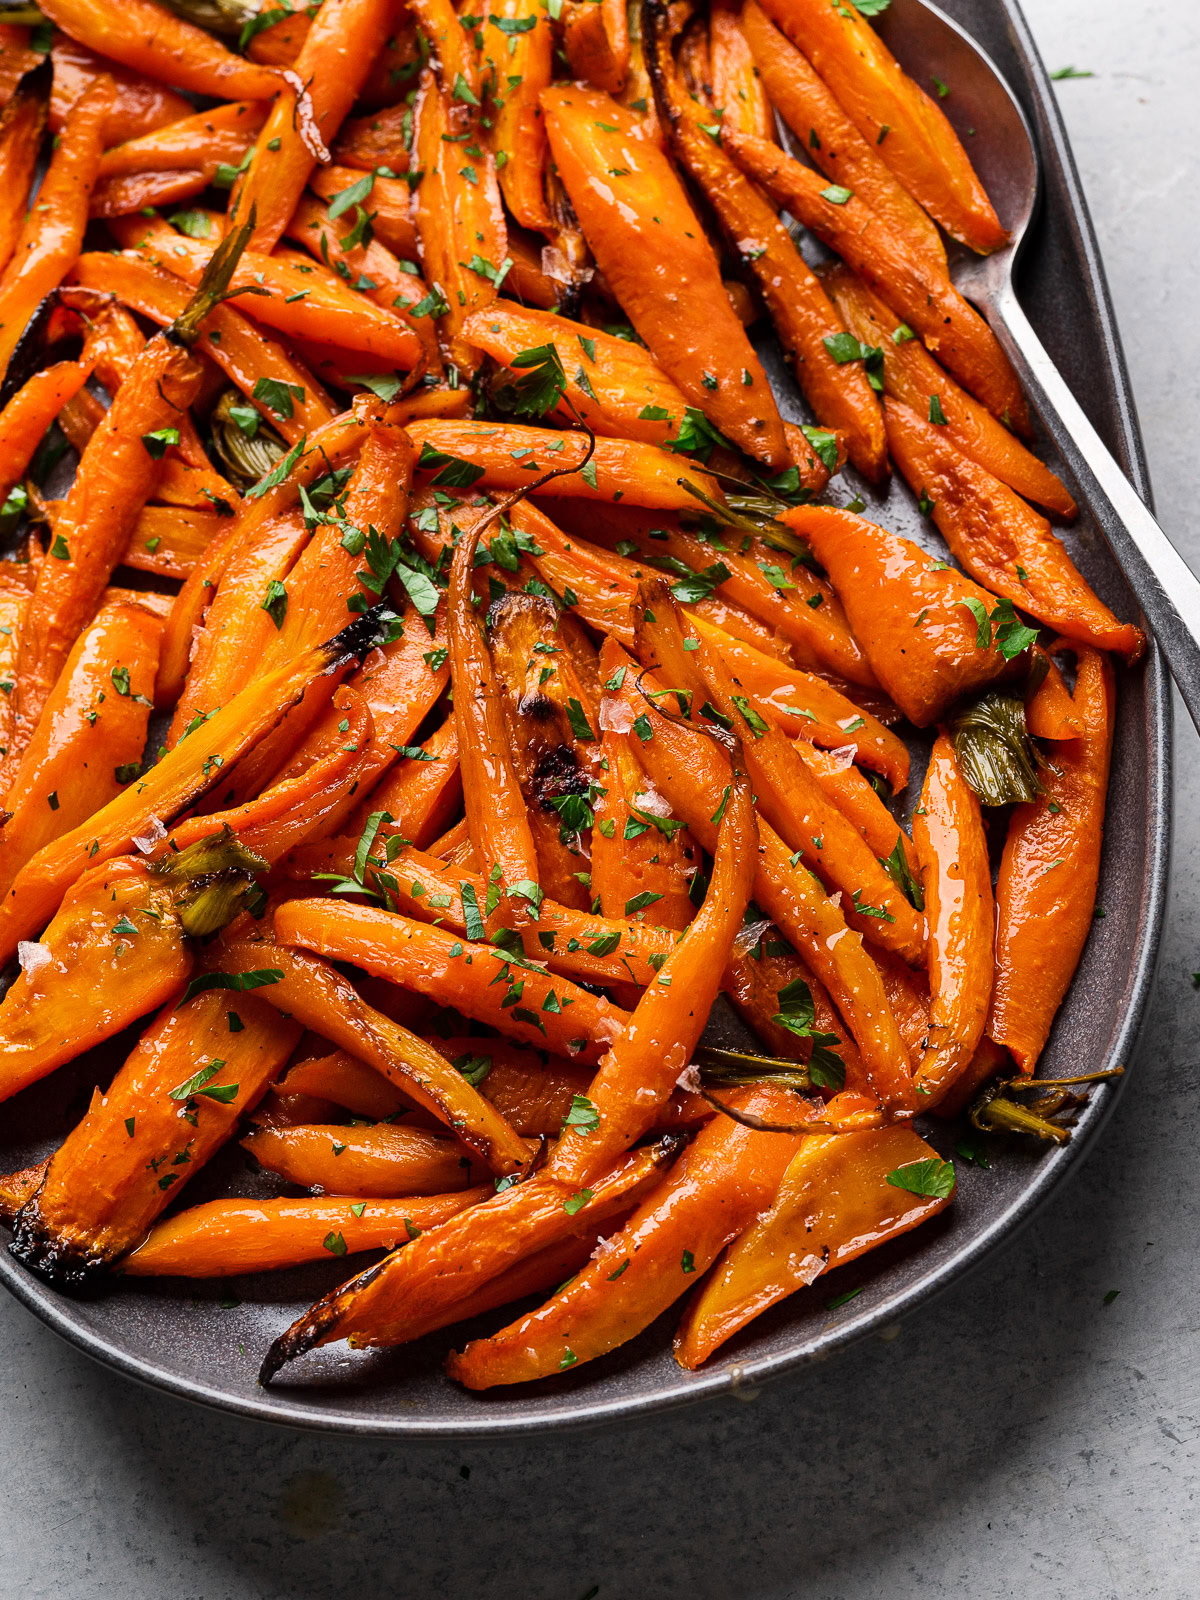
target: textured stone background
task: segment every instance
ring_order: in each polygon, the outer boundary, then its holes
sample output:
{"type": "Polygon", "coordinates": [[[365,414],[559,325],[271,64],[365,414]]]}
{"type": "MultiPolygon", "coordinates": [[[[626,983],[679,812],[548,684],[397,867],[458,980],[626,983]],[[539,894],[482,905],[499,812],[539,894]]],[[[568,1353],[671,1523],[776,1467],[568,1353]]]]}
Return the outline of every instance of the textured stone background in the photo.
{"type": "MultiPolygon", "coordinates": [[[[1197,1424],[1196,1146],[1200,1125],[1193,1076],[1200,1007],[1188,975],[1200,965],[1196,737],[1180,710],[1175,884],[1158,986],[1141,1047],[1139,1076],[1082,1173],[1019,1240],[885,1342],[874,1341],[743,1404],[730,1400],[602,1433],[490,1447],[429,1447],[334,1441],[231,1420],[134,1387],[66,1347],[6,1296],[0,1304],[0,1596],[65,1600],[340,1600],[347,1596],[632,1600],[748,1600],[1038,1596],[1040,1600],[1189,1600],[1200,1591],[1196,1520],[1197,1424]]],[[[1195,259],[1200,253],[1197,132],[1200,32],[1194,0],[1026,0],[1048,66],[1091,68],[1097,76],[1058,86],[1109,270],[1165,527],[1197,565],[1200,542],[1192,522],[1200,381],[1195,259]]]]}

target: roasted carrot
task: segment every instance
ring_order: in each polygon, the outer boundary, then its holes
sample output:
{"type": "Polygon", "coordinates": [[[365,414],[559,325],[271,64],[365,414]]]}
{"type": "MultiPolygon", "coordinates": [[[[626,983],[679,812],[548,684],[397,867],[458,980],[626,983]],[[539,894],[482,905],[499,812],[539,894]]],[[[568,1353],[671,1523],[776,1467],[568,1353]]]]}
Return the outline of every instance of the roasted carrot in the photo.
{"type": "Polygon", "coordinates": [[[6,498],[23,474],[42,438],[61,410],[80,390],[91,376],[91,362],[81,360],[57,362],[30,377],[13,396],[0,414],[0,504],[6,498]]]}
{"type": "Polygon", "coordinates": [[[140,774],[162,624],[146,607],[120,603],[105,605],[75,644],[4,798],[7,815],[0,837],[0,892],[6,893],[18,871],[42,846],[83,822],[140,774]]]}
{"type": "Polygon", "coordinates": [[[87,220],[88,199],[101,156],[104,121],[111,98],[111,80],[101,78],[81,98],[69,114],[32,210],[28,213],[0,282],[0,370],[6,369],[18,341],[42,298],[60,283],[78,256],[87,220]]]}
{"type": "Polygon", "coordinates": [[[849,328],[863,347],[881,350],[884,392],[923,416],[941,410],[946,436],[966,455],[1018,493],[1069,520],[1076,515],[1075,503],[1059,479],[942,368],[903,322],[847,267],[836,263],[819,274],[849,328]]]}
{"type": "Polygon", "coordinates": [[[666,584],[659,579],[642,585],[638,609],[639,652],[645,665],[654,667],[668,684],[686,686],[690,696],[685,716],[701,715],[700,706],[712,707],[728,727],[735,728],[744,745],[744,758],[761,815],[812,871],[847,897],[845,913],[850,926],[914,964],[923,960],[925,937],[923,921],[852,825],[828,799],[801,755],[777,725],[752,707],[738,679],[691,629],[683,627],[666,584]]]}
{"type": "Polygon", "coordinates": [[[913,822],[913,837],[921,869],[929,927],[930,1008],[928,1037],[913,1085],[917,1093],[934,1097],[950,1086],[974,1056],[986,1023],[993,979],[992,939],[994,913],[989,860],[979,801],[961,776],[950,739],[943,733],[935,742],[913,822]]]}
{"type": "Polygon", "coordinates": [[[1015,372],[987,323],[953,286],[945,273],[913,253],[906,240],[852,192],[824,185],[820,176],[768,143],[732,129],[722,140],[741,167],[831,248],[837,251],[876,293],[919,334],[937,359],[995,415],[1029,438],[1031,431],[1028,407],[1015,372]]]}
{"type": "Polygon", "coordinates": [[[906,75],[862,15],[850,5],[837,11],[820,0],[762,0],[764,10],[803,53],[827,84],[868,145],[876,148],[910,193],[952,237],[984,254],[1002,246],[1008,237],[947,118],[923,90],[906,75]]]}
{"type": "MultiPolygon", "coordinates": [[[[755,0],[746,0],[741,13],[741,29],[768,96],[803,146],[809,158],[830,181],[856,193],[873,212],[904,237],[909,246],[935,270],[946,273],[946,255],[936,225],[893,174],[879,152],[879,147],[864,139],[805,56],[801,54],[755,0]]],[[[770,140],[774,130],[747,125],[739,119],[728,126],[770,140]]]]}
{"type": "Polygon", "coordinates": [[[321,1192],[356,1196],[433,1195],[470,1185],[471,1165],[463,1145],[444,1134],[380,1122],[372,1126],[322,1125],[256,1129],[241,1144],[261,1166],[292,1183],[321,1192]]]}
{"type": "Polygon", "coordinates": [[[456,1306],[506,1270],[627,1207],[658,1183],[664,1167],[678,1153],[679,1138],[669,1138],[624,1157],[610,1173],[594,1182],[585,1203],[564,1205],[573,1198],[563,1186],[541,1174],[506,1190],[420,1236],[387,1257],[380,1267],[353,1279],[318,1303],[275,1342],[262,1366],[261,1381],[269,1382],[285,1363],[315,1346],[346,1338],[354,1348],[399,1344],[451,1314],[456,1306]]]}
{"type": "Polygon", "coordinates": [[[257,66],[226,50],[211,34],[176,15],[154,0],[129,0],[116,11],[104,0],[50,0],[42,8],[45,15],[79,43],[150,77],[198,94],[218,98],[267,99],[281,87],[281,76],[272,69],[257,66]]]}
{"type": "Polygon", "coordinates": [[[408,106],[402,102],[361,116],[345,119],[330,147],[333,164],[353,167],[365,172],[375,172],[377,168],[385,166],[398,173],[406,172],[409,164],[408,133],[411,123],[408,106]]]}
{"type": "Polygon", "coordinates": [[[448,91],[440,88],[431,72],[423,74],[417,105],[413,157],[424,174],[416,191],[414,213],[425,280],[440,287],[442,302],[439,325],[453,363],[467,375],[476,371],[479,355],[461,335],[465,319],[475,310],[492,304],[508,270],[507,232],[492,152],[468,157],[457,142],[457,121],[448,91]]]}
{"type": "Polygon", "coordinates": [[[0,274],[7,268],[21,235],[31,185],[47,116],[47,92],[41,76],[35,79],[31,76],[19,83],[0,115],[0,192],[4,197],[0,207],[0,274]]]}
{"type": "Polygon", "coordinates": [[[449,1126],[466,1146],[498,1172],[512,1172],[527,1162],[527,1152],[507,1122],[435,1048],[361,1000],[349,982],[325,963],[282,946],[296,922],[289,917],[293,908],[307,904],[323,912],[344,909],[328,902],[292,902],[277,913],[276,934],[281,944],[231,942],[222,946],[216,954],[223,971],[230,973],[261,969],[263,963],[280,975],[264,991],[264,998],[373,1067],[404,1094],[449,1126]]]}
{"type": "Polygon", "coordinates": [[[769,139],[774,137],[774,118],[764,81],[756,64],[744,18],[739,18],[737,0],[721,0],[710,8],[708,34],[712,102],[723,113],[722,124],[769,139]]]}
{"type": "MultiPolygon", "coordinates": [[[[792,853],[765,820],[759,820],[759,860],[754,883],[754,900],[804,956],[828,989],[862,1053],[868,1074],[881,1098],[902,1096],[910,1078],[908,1054],[892,1016],[878,968],[863,948],[861,935],[849,928],[840,909],[826,897],[823,887],[803,863],[791,864],[792,853]]],[[[636,718],[643,717],[651,737],[638,736],[638,757],[676,815],[686,821],[700,843],[711,851],[716,841],[715,823],[729,782],[729,766],[715,749],[706,753],[693,736],[656,712],[636,687],[636,665],[628,660],[630,670],[617,693],[636,718]]],[[[665,686],[648,674],[642,687],[659,691],[665,686]]]]}
{"type": "Polygon", "coordinates": [[[56,31],[51,49],[53,80],[49,119],[50,132],[59,133],[72,106],[98,77],[107,76],[113,81],[114,93],[104,131],[104,146],[112,146],[146,135],[161,127],[191,115],[194,108],[189,100],[164,84],[119,63],[111,56],[96,53],[65,32],[56,31]]]}
{"type": "Polygon", "coordinates": [[[242,100],[187,115],[149,133],[107,148],[98,167],[99,184],[110,179],[156,171],[200,168],[210,181],[219,165],[238,166],[266,119],[267,109],[261,101],[242,100]]]}
{"type": "MultiPolygon", "coordinates": [[[[374,237],[399,258],[411,260],[418,254],[418,237],[410,212],[410,187],[404,179],[388,178],[376,171],[367,198],[374,237]]],[[[363,181],[362,173],[353,168],[335,165],[320,167],[310,175],[309,184],[314,193],[328,203],[363,181]]]]}
{"type": "Polygon", "coordinates": [[[997,884],[996,977],[987,1035],[1011,1051],[1022,1073],[1032,1073],[1086,942],[1095,906],[1115,712],[1115,688],[1111,666],[1101,652],[1079,650],[1073,706],[1082,724],[1081,736],[1055,744],[1052,764],[1042,770],[1043,792],[1036,800],[1013,808],[997,884]]]}
{"type": "Polygon", "coordinates": [[[92,1045],[110,1037],[163,1002],[186,977],[192,965],[170,889],[141,862],[124,858],[96,865],[71,888],[38,944],[21,944],[22,970],[0,1004],[0,1099],[6,1099],[92,1045]]]}
{"type": "Polygon", "coordinates": [[[551,1048],[568,1057],[595,1063],[625,1025],[627,1013],[565,980],[532,967],[514,967],[501,948],[461,939],[446,931],[372,907],[313,900],[293,900],[277,911],[276,938],[334,960],[348,960],[392,982],[420,993],[435,993],[466,1015],[493,1026],[522,1045],[551,1048]]]}
{"type": "Polygon", "coordinates": [[[281,90],[258,137],[248,169],[231,196],[231,212],[248,218],[253,208],[256,219],[251,247],[269,253],[278,242],[316,162],[326,156],[329,145],[357,97],[372,62],[384,44],[395,8],[390,0],[325,0],[316,14],[294,64],[296,82],[281,90]]]}
{"type": "Polygon", "coordinates": [[[615,296],[664,369],[695,407],[747,453],[778,471],[787,464],[782,424],[763,370],[724,293],[715,256],[661,148],[641,136],[637,117],[597,90],[553,88],[543,92],[542,101],[552,153],[581,224],[615,296]]]}
{"type": "Polygon", "coordinates": [[[993,595],[941,562],[935,562],[917,545],[851,513],[827,507],[801,507],[787,513],[785,520],[808,543],[833,582],[856,637],[862,641],[876,675],[893,700],[917,726],[929,726],[955,700],[985,686],[1005,670],[1005,658],[994,640],[993,595]]]}
{"type": "Polygon", "coordinates": [[[279,1093],[288,1098],[299,1096],[339,1106],[352,1113],[376,1121],[384,1121],[411,1111],[412,1107],[388,1079],[347,1051],[339,1050],[331,1054],[307,1059],[294,1064],[277,1086],[279,1093]]]}
{"type": "Polygon", "coordinates": [[[953,553],[972,576],[1058,632],[1083,644],[1118,652],[1131,662],[1145,649],[1145,635],[1133,624],[1121,624],[1086,583],[1047,521],[983,467],[962,453],[939,426],[898,401],[886,402],[889,445],[900,468],[913,487],[932,503],[931,515],[953,553]]]}
{"type": "Polygon", "coordinates": [[[646,44],[659,115],[676,155],[713,206],[730,245],[754,273],[798,381],[821,424],[846,431],[851,462],[872,482],[882,482],[887,476],[886,442],[878,403],[862,370],[836,361],[827,344],[846,332],[840,317],[767,201],[705,128],[704,114],[684,89],[673,66],[670,49],[672,13],[664,3],[646,9],[654,25],[646,44]]]}
{"type": "Polygon", "coordinates": [[[497,174],[504,199],[515,220],[524,228],[550,231],[554,224],[546,200],[544,183],[547,143],[539,96],[551,81],[553,42],[549,15],[533,0],[497,0],[489,6],[482,30],[483,87],[494,108],[485,140],[494,157],[502,153],[506,159],[497,174]]]}
{"type": "Polygon", "coordinates": [[[300,1030],[252,995],[209,992],[164,1009],[143,1036],[105,1093],[96,1092],[88,1111],[51,1158],[44,1184],[19,1215],[13,1250],[28,1265],[61,1284],[83,1284],[140,1242],[158,1215],[233,1133],[241,1116],[255,1104],[295,1044],[300,1030]]]}
{"type": "Polygon", "coordinates": [[[910,845],[892,814],[883,803],[872,784],[854,765],[849,748],[839,751],[829,751],[797,744],[798,752],[830,799],[867,842],[876,856],[882,861],[893,855],[897,843],[915,871],[915,862],[910,845]]]}
{"type": "MultiPolygon", "coordinates": [[[[770,1202],[799,1141],[798,1136],[752,1131],[721,1115],[703,1127],[659,1191],[648,1197],[602,1252],[545,1305],[487,1339],[478,1340],[448,1358],[446,1371],[469,1388],[480,1389],[552,1375],[608,1352],[636,1335],[676,1300],[705,1272],[719,1253],[770,1202]]],[[[725,1097],[736,1110],[785,1123],[794,1120],[797,1100],[790,1092],[772,1084],[732,1092],[725,1097]]]]}
{"type": "Polygon", "coordinates": [[[123,1271],[131,1276],[221,1277],[272,1270],[372,1249],[391,1250],[485,1198],[490,1188],[402,1200],[370,1200],[360,1205],[333,1199],[217,1200],[189,1209],[157,1225],[143,1244],[123,1264],[123,1271]]]}
{"type": "Polygon", "coordinates": [[[318,675],[335,681],[359,654],[373,647],[379,632],[374,617],[365,617],[329,642],[304,654],[291,664],[263,676],[195,730],[190,743],[186,737],[138,782],[99,810],[84,823],[41,849],[18,874],[0,912],[0,946],[7,960],[20,940],[32,935],[49,920],[64,893],[92,863],[99,865],[129,849],[153,817],[167,822],[220,781],[221,768],[231,765],[284,717],[318,675]]]}
{"type": "Polygon", "coordinates": [[[17,766],[18,752],[16,709],[13,696],[17,678],[21,629],[28,606],[30,593],[16,562],[5,562],[0,568],[0,789],[6,794],[17,766]]]}
{"type": "Polygon", "coordinates": [[[1029,732],[1036,737],[1053,740],[1076,739],[1084,734],[1083,721],[1055,661],[1037,646],[1034,656],[1042,656],[1046,663],[1046,673],[1032,696],[1026,703],[1026,721],[1029,732]]]}
{"type": "Polygon", "coordinates": [[[889,1177],[918,1162],[941,1159],[910,1127],[891,1127],[866,1132],[807,1138],[795,1154],[769,1209],[731,1246],[686,1309],[675,1338],[675,1355],[681,1365],[692,1370],[709,1358],[718,1347],[764,1311],[823,1274],[918,1226],[948,1206],[954,1190],[919,1194],[889,1182],[889,1177]]]}
{"type": "Polygon", "coordinates": [[[628,25],[624,0],[567,0],[563,12],[563,43],[571,78],[613,95],[619,94],[623,87],[628,67],[629,49],[628,25]]]}
{"type": "Polygon", "coordinates": [[[418,26],[430,45],[437,68],[437,84],[448,100],[453,133],[458,134],[474,124],[480,100],[481,83],[478,55],[466,22],[458,19],[450,0],[415,0],[413,11],[418,26]]]}
{"type": "Polygon", "coordinates": [[[31,27],[26,24],[9,23],[0,24],[0,105],[7,105],[15,92],[22,78],[41,64],[44,58],[42,52],[31,49],[31,27]]]}

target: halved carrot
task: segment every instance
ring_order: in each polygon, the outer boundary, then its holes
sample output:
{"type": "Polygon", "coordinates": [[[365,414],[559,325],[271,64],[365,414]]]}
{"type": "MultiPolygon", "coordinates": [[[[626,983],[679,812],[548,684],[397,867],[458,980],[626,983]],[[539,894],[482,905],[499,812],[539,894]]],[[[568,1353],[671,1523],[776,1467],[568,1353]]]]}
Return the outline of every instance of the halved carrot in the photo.
{"type": "Polygon", "coordinates": [[[548,145],[538,96],[551,82],[553,45],[550,17],[534,0],[498,0],[489,6],[481,28],[484,89],[493,109],[484,138],[494,157],[503,154],[506,160],[497,173],[504,199],[515,220],[524,228],[549,231],[553,225],[543,186],[548,145]]]}
{"type": "Polygon", "coordinates": [[[178,1214],[155,1227],[146,1241],[123,1262],[123,1271],[130,1276],[224,1277],[277,1269],[367,1250],[393,1249],[487,1197],[490,1187],[400,1200],[375,1199],[357,1205],[345,1199],[321,1198],[211,1201],[178,1214]]]}
{"type": "MultiPolygon", "coordinates": [[[[404,178],[387,178],[376,171],[368,198],[374,237],[401,259],[411,260],[418,255],[418,237],[410,212],[411,189],[404,178]]],[[[331,202],[356,184],[362,182],[362,173],[354,168],[333,164],[316,169],[310,176],[309,185],[313,192],[326,202],[331,202]]]]}
{"type": "Polygon", "coordinates": [[[0,117],[0,193],[4,197],[0,207],[0,274],[8,267],[24,223],[29,194],[47,116],[47,97],[44,84],[28,80],[17,84],[0,117]]]}
{"type": "Polygon", "coordinates": [[[771,1206],[727,1251],[688,1306],[675,1336],[675,1357],[685,1368],[696,1369],[725,1341],[766,1310],[821,1275],[918,1226],[948,1206],[953,1194],[919,1194],[888,1182],[890,1175],[919,1161],[941,1158],[909,1127],[894,1127],[837,1136],[817,1136],[806,1139],[793,1157],[771,1206]]]}
{"type": "Polygon", "coordinates": [[[628,27],[624,0],[566,0],[563,12],[563,46],[572,79],[614,95],[623,88],[628,66],[629,50],[628,27]]]}
{"type": "Polygon", "coordinates": [[[107,148],[98,165],[98,187],[115,178],[174,170],[200,169],[210,182],[220,164],[237,167],[267,118],[268,107],[260,100],[237,100],[180,118],[141,136],[107,148]]]}
{"type": "Polygon", "coordinates": [[[942,428],[898,401],[889,399],[886,406],[889,446],[906,479],[931,505],[931,515],[954,555],[972,576],[1060,633],[1081,643],[1118,652],[1132,663],[1145,649],[1145,635],[1134,624],[1122,624],[1094,593],[1047,522],[987,470],[962,453],[942,428]]]}
{"type": "Polygon", "coordinates": [[[693,404],[748,454],[779,471],[788,463],[782,424],[762,367],[730,305],[712,248],[661,148],[642,136],[639,119],[600,91],[554,87],[543,92],[542,105],[554,159],[589,242],[616,297],[665,370],[693,404]]]}
{"type": "Polygon", "coordinates": [[[969,457],[1020,494],[1069,520],[1076,516],[1076,504],[1060,480],[937,363],[908,327],[846,266],[834,263],[819,274],[849,328],[864,347],[881,350],[884,391],[925,417],[937,406],[945,417],[945,434],[969,457]]]}
{"type": "Polygon", "coordinates": [[[108,75],[114,84],[114,95],[104,130],[104,145],[111,146],[140,137],[166,125],[191,115],[194,107],[183,95],[138,71],[118,63],[111,54],[99,54],[65,32],[56,29],[50,53],[53,71],[49,124],[51,133],[59,133],[70,109],[97,78],[108,75]]]}
{"type": "Polygon", "coordinates": [[[762,0],[763,9],[806,55],[869,145],[876,148],[912,195],[955,238],[984,254],[1001,247],[1008,237],[947,118],[923,90],[905,74],[873,29],[852,5],[834,9],[823,0],[762,0]]]}
{"type": "Polygon", "coordinates": [[[939,361],[997,416],[1028,438],[1031,434],[1028,406],[1017,376],[991,328],[941,271],[911,251],[908,241],[851,192],[824,184],[822,178],[772,145],[731,129],[723,141],[741,167],[830,247],[838,252],[877,294],[916,330],[939,361]]]}
{"type": "Polygon", "coordinates": [[[300,1031],[255,996],[210,992],[164,1009],[145,1032],[104,1093],[97,1091],[86,1114],[50,1159],[44,1184],[18,1217],[14,1247],[21,1260],[61,1282],[84,1283],[141,1241],[157,1216],[235,1131],[241,1116],[255,1105],[292,1050],[300,1031]]]}
{"type": "Polygon", "coordinates": [[[768,139],[775,137],[774,117],[764,78],[756,64],[744,15],[739,17],[737,0],[721,0],[710,7],[708,33],[712,105],[723,112],[722,123],[768,139]]]}
{"type": "Polygon", "coordinates": [[[992,936],[995,922],[987,844],[979,801],[962,778],[949,737],[942,733],[935,742],[913,822],[913,838],[921,868],[929,926],[930,1011],[927,1040],[914,1083],[915,1094],[936,1097],[953,1083],[973,1058],[987,1019],[993,979],[992,936]]]}
{"type": "Polygon", "coordinates": [[[467,1189],[471,1178],[471,1164],[463,1145],[447,1135],[401,1124],[378,1123],[372,1126],[316,1125],[256,1129],[240,1142],[261,1166],[292,1183],[321,1192],[354,1196],[436,1195],[456,1188],[467,1189]]]}
{"type": "Polygon", "coordinates": [[[1031,698],[1026,703],[1026,721],[1029,732],[1036,737],[1054,740],[1074,739],[1082,736],[1084,731],[1083,721],[1055,661],[1038,647],[1034,653],[1046,659],[1047,671],[1031,698]]]}
{"type": "Polygon", "coordinates": [[[997,883],[996,974],[987,1035],[1011,1051],[1022,1073],[1032,1073],[1075,970],[1091,927],[1097,889],[1115,713],[1115,683],[1106,656],[1084,648],[1078,654],[1074,707],[1084,726],[1080,737],[1055,744],[1052,764],[1042,770],[1044,790],[1037,800],[1013,808],[997,883]]]}

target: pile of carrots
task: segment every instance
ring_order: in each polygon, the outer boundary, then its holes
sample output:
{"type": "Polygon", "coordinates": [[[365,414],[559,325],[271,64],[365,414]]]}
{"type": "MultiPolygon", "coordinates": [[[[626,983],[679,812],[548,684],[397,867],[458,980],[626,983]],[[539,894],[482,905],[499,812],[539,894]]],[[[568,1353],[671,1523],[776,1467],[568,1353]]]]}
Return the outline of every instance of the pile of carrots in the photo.
{"type": "Polygon", "coordinates": [[[1031,451],[1026,401],[990,328],[951,285],[946,251],[998,249],[1006,234],[938,102],[898,67],[868,21],[887,1],[626,0],[264,0],[222,37],[191,20],[192,0],[43,0],[0,31],[0,790],[0,959],[20,965],[0,1005],[0,1098],[10,1098],[100,1042],[136,1028],[129,1056],[47,1160],[0,1180],[14,1256],[65,1289],[133,1276],[223,1277],[384,1250],[276,1340],[262,1378],[317,1344],[395,1345],[506,1307],[447,1367],[473,1390],[555,1375],[615,1349],[686,1295],[675,1354],[694,1368],[772,1304],[948,1206],[955,1170],[912,1126],[924,1112],[1068,1137],[1052,1106],[1023,1099],[1093,919],[1114,714],[1113,658],[1134,662],[1144,641],[1091,591],[1049,523],[1075,513],[1068,490],[1031,451]],[[898,470],[949,548],[944,560],[836,502],[846,461],[865,496],[898,470]],[[187,1205],[186,1184],[225,1144],[238,1139],[279,1195],[187,1205]],[[773,324],[813,420],[785,421],[746,329],[773,324]],[[904,720],[933,741],[909,836],[894,812],[910,778],[904,720]],[[702,1038],[714,1005],[746,1025],[739,1049],[702,1038]]]}

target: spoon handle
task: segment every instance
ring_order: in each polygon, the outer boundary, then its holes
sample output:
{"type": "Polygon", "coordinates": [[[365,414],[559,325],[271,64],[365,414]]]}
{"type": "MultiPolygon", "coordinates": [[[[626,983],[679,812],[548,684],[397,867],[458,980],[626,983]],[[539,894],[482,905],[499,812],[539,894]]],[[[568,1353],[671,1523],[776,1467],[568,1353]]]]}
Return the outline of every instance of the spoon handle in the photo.
{"type": "Polygon", "coordinates": [[[1194,723],[1200,728],[1200,581],[1183,560],[1095,430],[1043,346],[1018,301],[1010,281],[989,295],[983,309],[1076,483],[1078,499],[1091,510],[1125,574],[1160,645],[1194,723]]]}

